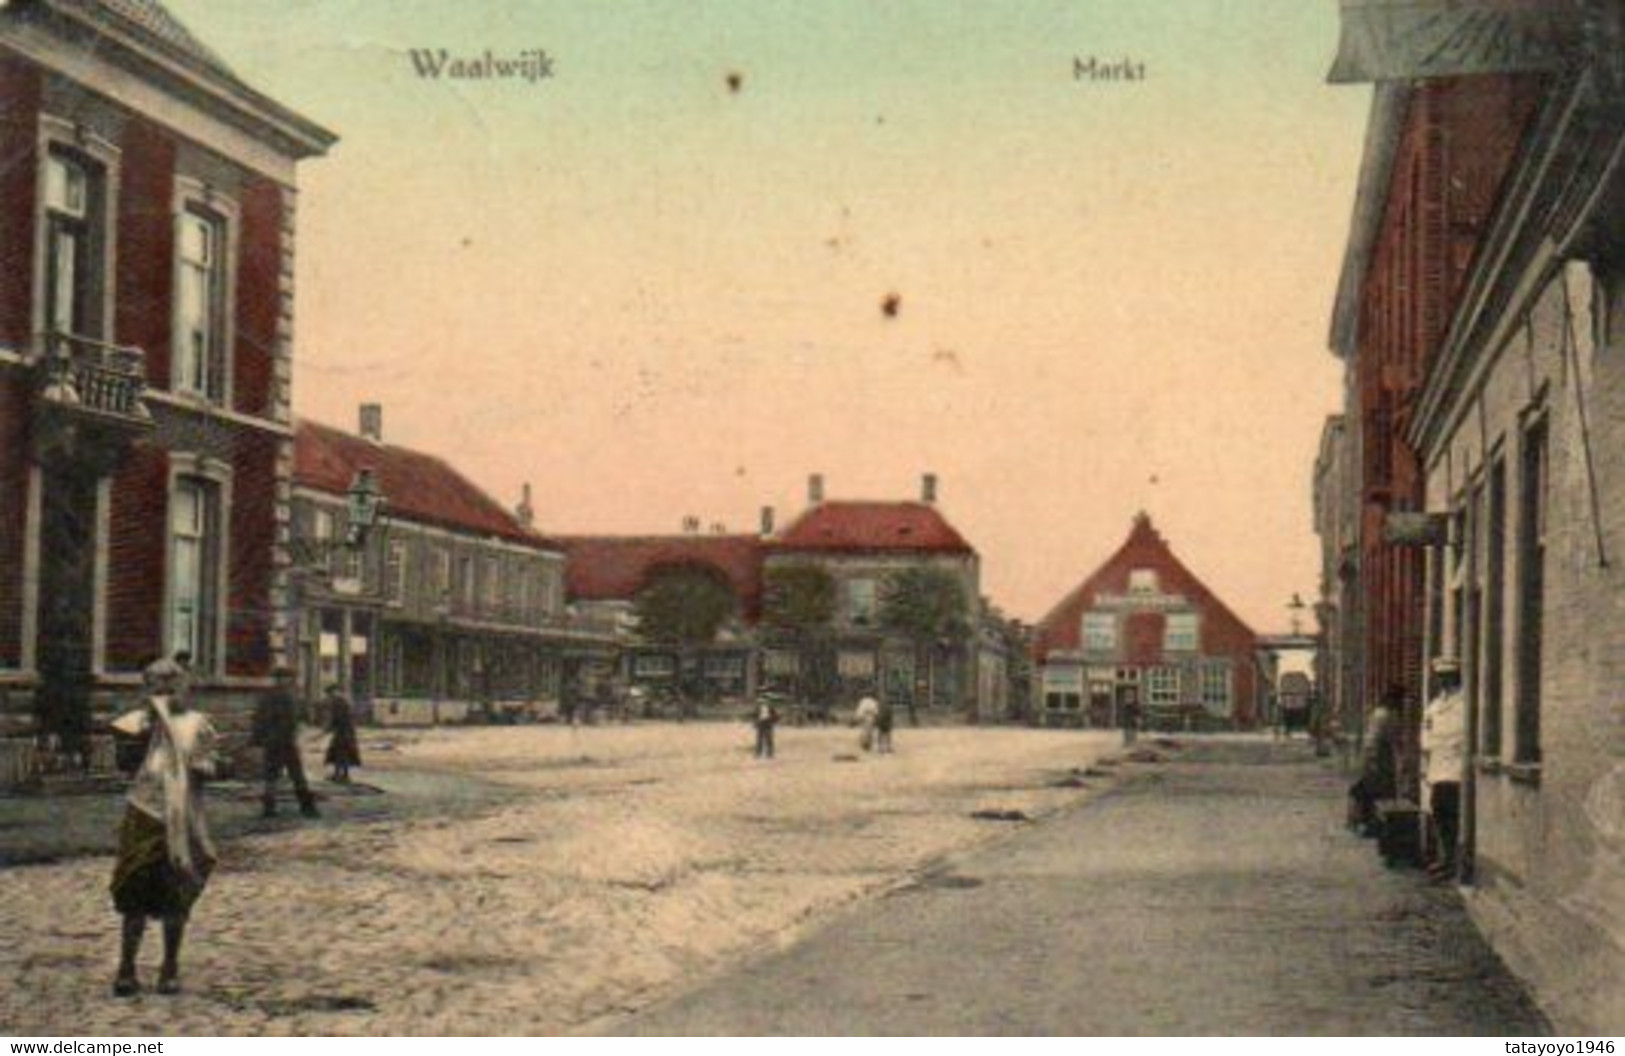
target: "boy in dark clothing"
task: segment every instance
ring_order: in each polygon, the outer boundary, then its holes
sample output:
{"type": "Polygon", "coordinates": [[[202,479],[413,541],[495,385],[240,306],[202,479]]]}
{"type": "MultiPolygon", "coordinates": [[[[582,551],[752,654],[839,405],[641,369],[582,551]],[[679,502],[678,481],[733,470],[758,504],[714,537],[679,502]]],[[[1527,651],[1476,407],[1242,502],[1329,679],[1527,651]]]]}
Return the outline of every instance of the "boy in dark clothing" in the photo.
{"type": "Polygon", "coordinates": [[[774,740],[775,728],[780,718],[775,702],[771,697],[764,694],[757,701],[754,719],[756,734],[755,754],[757,758],[772,758],[775,754],[775,745],[774,740]]]}
{"type": "Polygon", "coordinates": [[[276,813],[276,785],[283,771],[287,773],[300,805],[301,814],[308,818],[319,817],[319,812],[305,776],[297,740],[299,720],[296,701],[292,691],[293,675],[291,669],[280,667],[274,672],[275,686],[259,698],[255,708],[252,743],[262,750],[264,759],[263,817],[273,817],[276,813]]]}

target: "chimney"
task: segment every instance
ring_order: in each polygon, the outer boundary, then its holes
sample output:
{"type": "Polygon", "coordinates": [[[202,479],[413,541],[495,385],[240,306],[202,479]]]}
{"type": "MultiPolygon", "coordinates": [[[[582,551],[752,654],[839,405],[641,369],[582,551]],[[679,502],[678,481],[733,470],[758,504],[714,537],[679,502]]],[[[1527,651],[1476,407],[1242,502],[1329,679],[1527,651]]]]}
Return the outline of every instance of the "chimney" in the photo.
{"type": "Polygon", "coordinates": [[[719,521],[711,523],[710,530],[713,535],[725,535],[727,532],[727,527],[725,523],[719,521]]]}
{"type": "Polygon", "coordinates": [[[760,534],[764,537],[769,537],[773,535],[775,528],[775,511],[773,506],[762,506],[760,513],[760,534]]]}
{"type": "Polygon", "coordinates": [[[938,476],[933,473],[924,473],[921,479],[921,497],[923,502],[927,504],[935,504],[937,500],[938,488],[938,476]]]}
{"type": "Polygon", "coordinates": [[[695,534],[699,532],[701,523],[699,517],[690,515],[683,517],[682,524],[682,529],[684,534],[695,534]]]}
{"type": "Polygon", "coordinates": [[[359,432],[363,438],[376,443],[382,443],[382,408],[380,403],[362,403],[359,409],[359,432]]]}
{"type": "Polygon", "coordinates": [[[807,494],[809,504],[816,505],[824,502],[824,478],[822,474],[813,474],[808,477],[807,494]]]}
{"type": "Polygon", "coordinates": [[[522,486],[522,497],[516,509],[516,517],[524,527],[529,528],[534,525],[534,509],[532,503],[532,488],[530,482],[525,482],[522,486]]]}

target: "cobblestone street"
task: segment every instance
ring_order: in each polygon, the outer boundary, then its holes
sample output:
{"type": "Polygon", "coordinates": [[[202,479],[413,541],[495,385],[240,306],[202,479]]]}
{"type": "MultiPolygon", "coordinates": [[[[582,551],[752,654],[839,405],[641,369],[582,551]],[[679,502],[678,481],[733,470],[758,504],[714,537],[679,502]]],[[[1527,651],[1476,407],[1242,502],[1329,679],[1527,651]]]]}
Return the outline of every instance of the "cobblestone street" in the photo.
{"type": "MultiPolygon", "coordinates": [[[[410,808],[363,820],[256,832],[225,842],[222,863],[194,916],[184,968],[185,995],[117,1001],[109,996],[118,927],[105,889],[112,860],[104,855],[0,870],[0,1023],[21,1034],[549,1033],[638,1009],[748,956],[788,941],[831,909],[895,885],[949,853],[1009,834],[1011,822],[973,818],[976,811],[1013,812],[1036,818],[1094,795],[1138,763],[1077,774],[1116,747],[1112,736],[1071,732],[957,729],[901,730],[897,756],[860,758],[848,729],[784,729],[778,759],[763,764],[749,757],[746,726],[706,725],[611,728],[486,728],[399,733],[367,744],[366,781],[413,791],[410,808]],[[444,789],[446,811],[430,812],[420,801],[423,787],[444,789]]],[[[22,805],[0,800],[0,836],[17,839],[22,805]]],[[[116,816],[107,805],[74,797],[58,807],[116,816]]],[[[153,935],[142,959],[149,986],[159,952],[153,935]]]]}
{"type": "Polygon", "coordinates": [[[613,1029],[648,1034],[1521,1035],[1551,1029],[1473,928],[1453,890],[1427,885],[1419,873],[1385,870],[1372,848],[1340,825],[1343,780],[1301,741],[1199,740],[1167,764],[1135,770],[1116,790],[993,848],[958,856],[919,882],[861,906],[806,941],[613,1029]]]}

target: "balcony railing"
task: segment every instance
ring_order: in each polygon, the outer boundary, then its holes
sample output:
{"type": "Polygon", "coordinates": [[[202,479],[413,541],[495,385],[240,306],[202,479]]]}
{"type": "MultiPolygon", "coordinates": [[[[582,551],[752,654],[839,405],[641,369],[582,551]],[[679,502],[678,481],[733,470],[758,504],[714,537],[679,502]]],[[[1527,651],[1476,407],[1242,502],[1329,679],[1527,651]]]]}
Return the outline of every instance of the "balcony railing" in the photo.
{"type": "Polygon", "coordinates": [[[42,398],[58,405],[81,409],[105,416],[143,423],[150,421],[150,414],[144,402],[145,384],[145,353],[139,348],[117,345],[76,335],[55,333],[44,336],[40,361],[43,377],[42,398]]]}

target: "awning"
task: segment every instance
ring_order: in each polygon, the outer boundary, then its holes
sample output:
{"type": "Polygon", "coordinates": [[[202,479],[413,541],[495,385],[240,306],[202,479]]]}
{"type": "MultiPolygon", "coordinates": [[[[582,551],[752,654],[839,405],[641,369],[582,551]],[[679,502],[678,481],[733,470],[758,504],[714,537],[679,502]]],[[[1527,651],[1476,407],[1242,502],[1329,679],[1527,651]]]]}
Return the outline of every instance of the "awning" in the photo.
{"type": "Polygon", "coordinates": [[[1587,16],[1583,0],[1342,0],[1339,51],[1328,79],[1332,84],[1561,69],[1583,58],[1588,21],[1601,21],[1596,11],[1587,16]]]}

